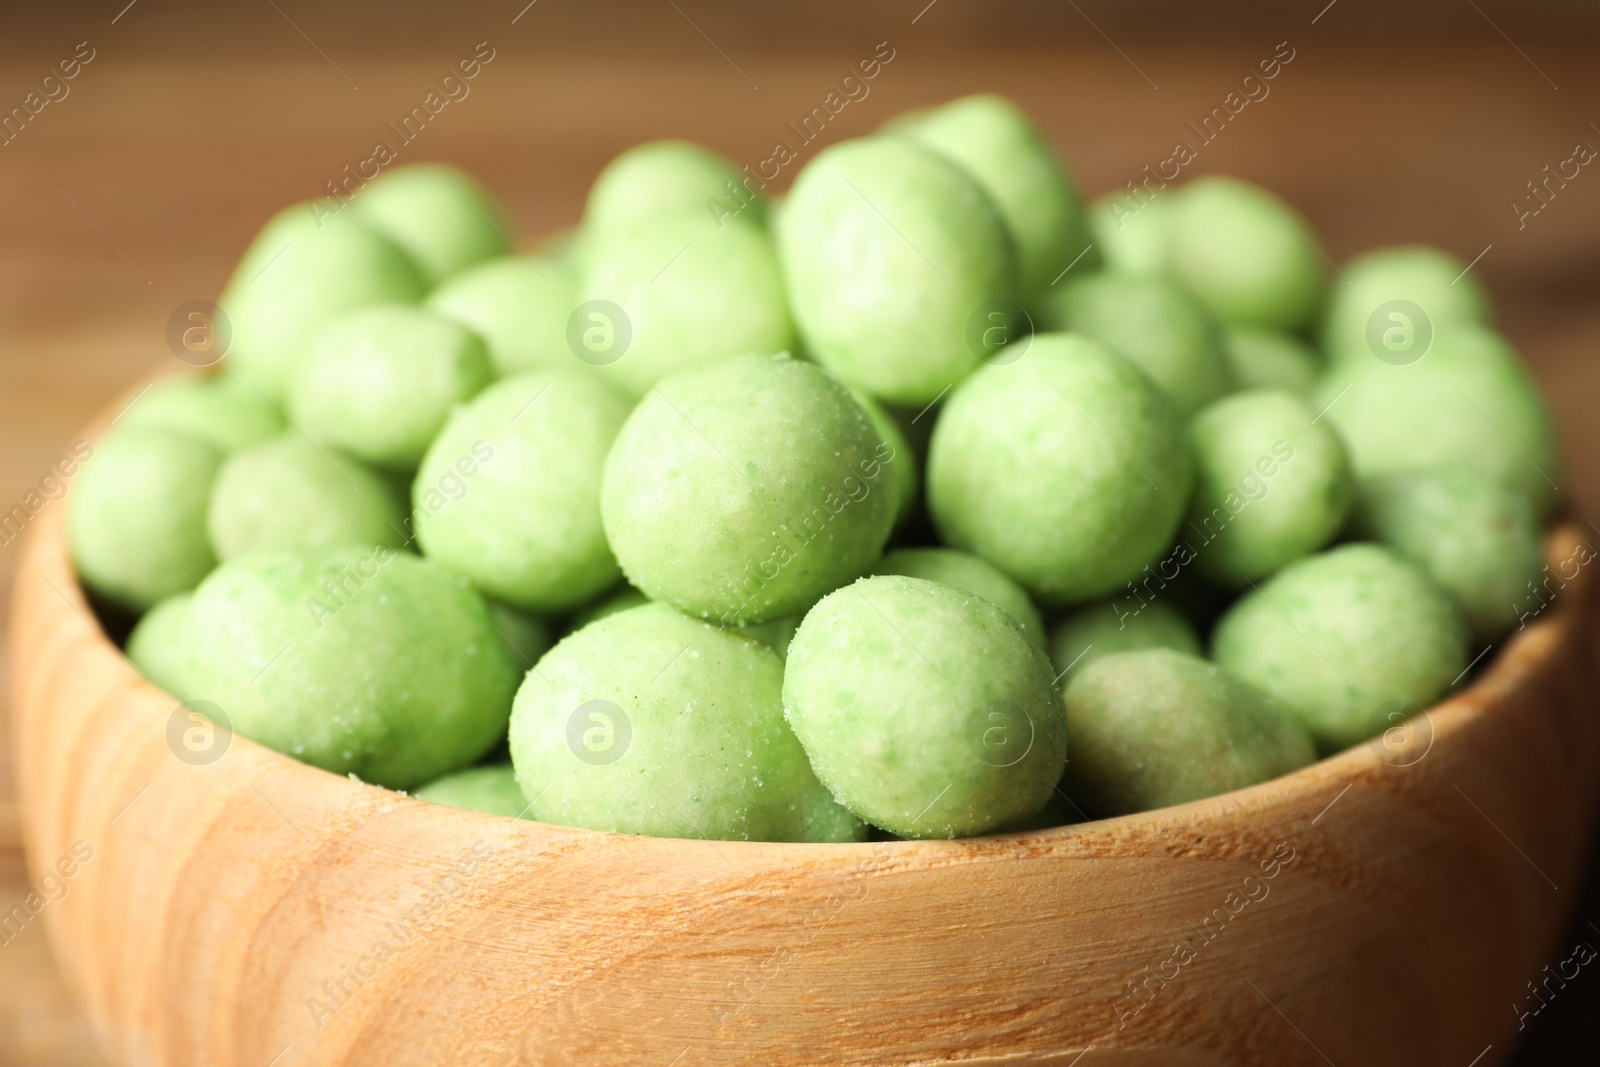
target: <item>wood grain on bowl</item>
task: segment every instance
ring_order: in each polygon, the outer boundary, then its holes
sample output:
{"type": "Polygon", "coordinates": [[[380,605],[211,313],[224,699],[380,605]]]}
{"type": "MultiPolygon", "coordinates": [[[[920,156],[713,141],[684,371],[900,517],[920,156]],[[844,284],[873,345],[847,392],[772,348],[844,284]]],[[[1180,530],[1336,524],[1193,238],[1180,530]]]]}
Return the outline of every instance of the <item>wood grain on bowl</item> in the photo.
{"type": "MultiPolygon", "coordinates": [[[[197,756],[171,698],[143,682],[99,629],[71,573],[58,508],[38,519],[17,577],[13,623],[15,747],[30,861],[36,880],[61,862],[68,891],[41,910],[80,1006],[128,1062],[176,1067],[444,1064],[1070,1064],[1091,1047],[1090,1064],[1462,1064],[1499,1062],[1565,920],[1594,804],[1600,730],[1594,713],[1595,581],[1586,571],[1490,658],[1477,683],[1411,722],[1394,746],[1365,745],[1263,786],[1167,810],[1032,833],[960,841],[810,846],[633,838],[516,821],[427,804],[302,765],[238,737],[197,756]]],[[[1566,560],[1582,535],[1566,526],[1551,536],[1551,560],[1566,560]]]]}

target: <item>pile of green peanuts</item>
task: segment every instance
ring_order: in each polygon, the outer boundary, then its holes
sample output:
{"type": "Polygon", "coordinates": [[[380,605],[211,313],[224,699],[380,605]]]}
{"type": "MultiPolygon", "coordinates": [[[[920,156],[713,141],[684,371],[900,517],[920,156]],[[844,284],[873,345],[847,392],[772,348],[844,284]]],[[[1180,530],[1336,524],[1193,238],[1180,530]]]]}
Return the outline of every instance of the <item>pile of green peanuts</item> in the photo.
{"type": "Polygon", "coordinates": [[[1125,190],[1090,204],[1042,133],[1008,100],[977,95],[896,119],[878,133],[816,151],[780,200],[749,170],[686,142],[645,143],[603,169],[577,228],[520,251],[507,210],[467,174],[431,163],[389,170],[347,200],[288,207],[250,245],[219,302],[232,339],[216,372],[160,379],[123,411],[72,488],[67,528],[78,574],[105,618],[135,619],[126,654],[143,676],[178,699],[219,709],[236,732],[314,766],[439,803],[594,830],[684,838],[814,842],[971,836],[1128,814],[1246,788],[1376,737],[1462,684],[1479,655],[1525,624],[1546,587],[1541,528],[1557,508],[1557,433],[1536,384],[1490,321],[1490,302],[1466,262],[1427,247],[1386,248],[1334,267],[1304,217],[1252,183],[1219,176],[1125,190]]]}

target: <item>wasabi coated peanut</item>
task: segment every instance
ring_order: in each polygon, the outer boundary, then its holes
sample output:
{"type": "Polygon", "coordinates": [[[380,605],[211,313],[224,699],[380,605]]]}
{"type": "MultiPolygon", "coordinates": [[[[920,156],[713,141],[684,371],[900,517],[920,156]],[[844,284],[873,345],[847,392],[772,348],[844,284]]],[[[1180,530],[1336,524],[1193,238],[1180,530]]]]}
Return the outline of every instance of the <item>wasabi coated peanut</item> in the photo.
{"type": "Polygon", "coordinates": [[[1399,470],[1455,465],[1469,467],[1528,495],[1539,515],[1547,515],[1556,502],[1560,465],[1559,445],[1553,419],[1534,379],[1503,338],[1485,328],[1468,324],[1440,326],[1425,357],[1411,363],[1395,364],[1375,358],[1338,360],[1315,389],[1310,404],[1342,434],[1359,480],[1399,470]]]}
{"type": "Polygon", "coordinates": [[[125,650],[128,659],[148,682],[181,699],[186,696],[185,665],[189,652],[188,623],[192,593],[183,592],[162,600],[143,615],[129,636],[125,650]]]}
{"type": "Polygon", "coordinates": [[[412,796],[427,802],[513,818],[521,817],[529,805],[516,782],[513,768],[508,764],[492,764],[447,774],[417,789],[412,796]]]}
{"type": "MultiPolygon", "coordinates": [[[[1140,276],[1158,276],[1169,270],[1169,229],[1174,193],[1163,196],[1136,196],[1116,191],[1103,197],[1091,206],[1088,217],[1092,238],[1107,268],[1118,274],[1140,276]]],[[[1080,272],[1075,268],[1069,278],[1080,272]]]]}
{"type": "Polygon", "coordinates": [[[311,335],[332,318],[354,309],[382,303],[410,303],[420,300],[427,286],[417,266],[398,244],[357,220],[354,212],[333,210],[322,202],[292,206],[275,216],[254,240],[241,261],[220,302],[233,334],[227,354],[228,372],[252,383],[273,402],[282,402],[287,393],[289,374],[308,346],[311,335]]]}
{"type": "Polygon", "coordinates": [[[1193,461],[1180,417],[1169,399],[1130,362],[1087,339],[1064,335],[1039,335],[1023,358],[1012,364],[987,366],[951,393],[934,428],[926,474],[929,509],[946,543],[986,558],[1047,605],[1089,600],[1118,590],[1166,551],[1182,518],[1193,479],[1193,461]]]}
{"type": "Polygon", "coordinates": [[[649,604],[610,615],[565,638],[528,674],[517,694],[510,730],[511,757],[532,818],[562,825],[665,837],[781,841],[848,841],[864,839],[866,827],[836,802],[813,774],[804,751],[783,718],[783,663],[770,647],[692,619],[663,604],[649,604]]]}
{"type": "Polygon", "coordinates": [[[1204,177],[1178,191],[1170,222],[1169,241],[1170,267],[1175,277],[1226,322],[1295,330],[1307,324],[1320,308],[1326,262],[1314,242],[1309,225],[1280,200],[1243,182],[1223,177],[1204,177]]]}
{"type": "Polygon", "coordinates": [[[1346,284],[1333,286],[1322,330],[1325,349],[1334,357],[1371,355],[1373,338],[1382,346],[1384,332],[1395,326],[1429,330],[1453,323],[1488,323],[1492,317],[1490,298],[1464,262],[1441,250],[1418,246],[1381,249],[1361,256],[1347,264],[1343,272],[1346,284]]]}
{"type": "Polygon", "coordinates": [[[1497,640],[1516,623],[1529,605],[1535,604],[1544,562],[1539,522],[1524,494],[1500,485],[1480,473],[1462,468],[1396,472],[1369,479],[1362,487],[1353,526],[1364,535],[1385,543],[1418,564],[1453,598],[1478,642],[1497,640]]]}
{"type": "Polygon", "coordinates": [[[1099,264],[1093,251],[1079,259],[1090,244],[1085,208],[1081,195],[1054,151],[1024,114],[1010,100],[987,94],[965,97],[892,126],[892,133],[908,136],[965,168],[994,200],[1018,248],[1021,290],[1030,296],[1046,289],[1069,265],[1076,263],[1086,271],[1099,264]]]}
{"type": "Polygon", "coordinates": [[[1354,486],[1348,458],[1340,439],[1327,424],[1313,421],[1313,412],[1297,397],[1282,391],[1260,390],[1233,394],[1205,408],[1189,424],[1196,460],[1196,486],[1190,505],[1186,539],[1197,551],[1195,565],[1208,579],[1228,587],[1240,587],[1326,545],[1342,528],[1351,503],[1354,486]]]}
{"type": "Polygon", "coordinates": [[[504,211],[478,183],[457,169],[439,163],[404,166],[384,173],[361,189],[352,202],[359,219],[392,239],[412,257],[430,286],[476,264],[511,251],[510,224],[504,211]]]}
{"type": "Polygon", "coordinates": [[[92,462],[85,463],[74,487],[67,518],[69,546],[79,577],[90,590],[123,607],[141,611],[172,595],[193,588],[217,563],[206,532],[206,509],[211,486],[224,457],[219,449],[199,438],[171,430],[130,426],[116,429],[96,445],[92,462]]]}
{"type": "Polygon", "coordinates": [[[1311,392],[1322,371],[1321,361],[1318,355],[1303,342],[1289,334],[1257,327],[1238,326],[1224,328],[1223,350],[1238,385],[1241,389],[1276,389],[1303,396],[1311,392]]]}
{"type": "Polygon", "coordinates": [[[404,547],[410,539],[405,525],[406,513],[392,487],[366,466],[328,446],[318,448],[293,430],[234,454],[223,464],[213,487],[207,513],[207,532],[219,559],[227,560],[256,550],[325,546],[347,543],[404,547]]]}
{"type": "Polygon", "coordinates": [[[483,600],[434,563],[385,547],[342,546],[257,553],[225,563],[198,588],[190,609],[191,654],[183,668],[191,690],[222,707],[239,734],[312,765],[392,788],[410,788],[478,760],[504,733],[518,677],[508,646],[487,620],[483,600]]]}
{"type": "Polygon", "coordinates": [[[1098,658],[1076,674],[1064,693],[1073,755],[1067,767],[1066,786],[1073,797],[1098,816],[1109,817],[1180,804],[1239,789],[1289,773],[1315,760],[1315,744],[1303,723],[1279,711],[1231,674],[1195,655],[1163,648],[1116,653],[1098,658]]]}
{"type": "Polygon", "coordinates": [[[887,447],[889,458],[884,461],[895,490],[896,508],[895,527],[901,527],[915,511],[921,481],[916,455],[899,423],[875,400],[863,390],[844,382],[852,396],[865,412],[883,444],[887,447]]]}
{"type": "Polygon", "coordinates": [[[1208,312],[1178,285],[1162,277],[1140,277],[1101,273],[1053,288],[1038,312],[1045,328],[1087,335],[1135,363],[1170,396],[1185,416],[1232,390],[1236,385],[1224,351],[1221,329],[1208,312]]]}
{"type": "Polygon", "coordinates": [[[491,366],[482,339],[468,330],[424,309],[393,305],[364,309],[334,320],[317,334],[309,352],[290,378],[289,411],[291,422],[311,439],[345,449],[357,457],[382,466],[404,468],[417,464],[454,406],[476,395],[492,378],[491,366]]]}
{"type": "Polygon", "coordinates": [[[495,371],[500,376],[575,363],[566,335],[568,321],[577,303],[576,282],[572,267],[553,258],[528,259],[520,256],[507,256],[484,262],[447,279],[429,296],[425,307],[477,333],[485,342],[495,371]]]}
{"type": "Polygon", "coordinates": [[[1155,648],[1164,648],[1194,656],[1203,655],[1202,646],[1193,626],[1181,612],[1166,603],[1123,599],[1097,603],[1080,609],[1057,624],[1049,633],[1049,654],[1058,675],[1074,678],[1092,661],[1111,654],[1155,648]]]}
{"type": "Polygon", "coordinates": [[[942,583],[895,575],[865,578],[828,596],[807,614],[789,647],[783,689],[785,712],[820,779],[856,816],[904,838],[939,838],[979,834],[1030,816],[1046,805],[1060,776],[1067,751],[1067,725],[1048,659],[1026,638],[1010,615],[987,600],[942,583]]]}
{"type": "Polygon", "coordinates": [[[735,626],[771,620],[803,610],[819,597],[862,573],[880,554],[893,524],[896,502],[888,448],[849,392],[817,367],[782,355],[739,357],[674,375],[660,383],[630,414],[607,460],[601,496],[605,532],[631,584],[689,613],[735,626]]]}
{"type": "Polygon", "coordinates": [[[638,398],[665,375],[747,352],[766,354],[792,349],[795,335],[772,241],[764,229],[748,226],[717,227],[698,216],[652,220],[587,250],[578,309],[566,335],[572,356],[593,367],[621,393],[638,398]]]}
{"type": "Polygon", "coordinates": [[[512,658],[519,671],[524,673],[533,667],[553,643],[549,625],[538,617],[497,601],[488,601],[488,621],[505,641],[512,653],[512,658]]]}
{"type": "Polygon", "coordinates": [[[745,176],[727,160],[694,144],[678,141],[656,141],[636,146],[619,155],[603,170],[590,191],[583,224],[586,238],[604,239],[665,217],[692,217],[723,225],[734,219],[760,226],[765,223],[765,210],[757,191],[763,183],[758,179],[745,176]]]}
{"type": "Polygon", "coordinates": [[[180,431],[205,440],[225,452],[235,452],[281,432],[284,426],[283,419],[274,405],[248,383],[231,376],[200,377],[188,375],[176,375],[155,382],[123,412],[118,421],[122,426],[144,426],[180,431]]]}
{"type": "Polygon", "coordinates": [[[1383,547],[1358,542],[1294,563],[1241,599],[1217,625],[1212,637],[1212,659],[1304,722],[1320,745],[1332,750],[1356,744],[1388,728],[1395,706],[1426,707],[1451,686],[1467,665],[1467,633],[1451,601],[1419,568],[1383,547]]]}
{"type": "Polygon", "coordinates": [[[600,521],[600,479],[605,459],[629,409],[625,401],[593,376],[573,369],[526,373],[498,382],[452,414],[419,467],[413,494],[417,537],[424,553],[457,570],[488,595],[529,611],[559,612],[576,607],[615,584],[620,573],[600,521]]]}
{"type": "Polygon", "coordinates": [[[1018,298],[1018,282],[1015,245],[992,199],[964,169],[905,138],[878,137],[842,143],[820,153],[799,175],[779,217],[779,251],[795,318],[809,352],[832,372],[888,402],[924,406],[972,372],[992,350],[979,331],[968,337],[975,315],[980,323],[988,305],[1018,298]]]}
{"type": "Polygon", "coordinates": [[[894,574],[940,582],[980,597],[1001,608],[1012,618],[1030,641],[1043,648],[1045,644],[1045,630],[1038,612],[1026,592],[1010,578],[983,559],[965,552],[940,548],[905,548],[886,554],[874,567],[873,574],[894,574]]]}

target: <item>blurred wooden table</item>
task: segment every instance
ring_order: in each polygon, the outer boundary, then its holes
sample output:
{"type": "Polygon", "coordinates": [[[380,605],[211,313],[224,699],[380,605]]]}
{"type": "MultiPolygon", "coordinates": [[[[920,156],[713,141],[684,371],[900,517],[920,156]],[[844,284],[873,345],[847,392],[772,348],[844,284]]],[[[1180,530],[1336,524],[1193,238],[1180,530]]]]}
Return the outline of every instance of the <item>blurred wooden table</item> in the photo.
{"type": "MultiPolygon", "coordinates": [[[[477,27],[452,24],[409,48],[407,61],[377,59],[294,4],[295,23],[268,8],[191,35],[211,47],[182,48],[137,21],[161,16],[135,7],[52,33],[38,27],[6,46],[0,100],[8,109],[84,38],[96,52],[60,101],[48,105],[0,155],[0,512],[22,499],[92,414],[167,358],[166,319],[185,300],[214,297],[248,238],[275,208],[315,195],[353,163],[482,39],[495,51],[464,99],[447,106],[400,159],[449,159],[478,174],[504,198],[530,237],[573,222],[592,174],[622,147],[656,136],[696,138],[742,162],[756,162],[883,40],[895,57],[803,153],[870,130],[900,110],[983,89],[1008,93],[1039,119],[1093,195],[1120,186],[1163,158],[1282,40],[1295,50],[1265,98],[1246,107],[1188,170],[1240,173],[1296,202],[1319,229],[1335,261],[1380,243],[1437,242],[1469,260],[1497,297],[1502,324],[1540,376],[1563,423],[1569,467],[1559,481],[1584,514],[1600,515],[1600,423],[1590,410],[1600,395],[1600,171],[1587,166],[1520,228],[1511,203],[1582,143],[1600,147],[1599,73],[1592,42],[1487,38],[1438,46],[1405,33],[1380,45],[1337,37],[1337,7],[1313,25],[1313,9],[1217,31],[1202,47],[1139,42],[1074,21],[1045,49],[1015,26],[1016,51],[963,47],[962,32],[930,28],[941,18],[973,20],[972,12],[904,4],[809,30],[804,49],[782,51],[783,25],[765,42],[666,6],[628,30],[629,50],[614,55],[606,45],[624,30],[597,19],[587,31],[557,8],[516,4],[477,27]]],[[[40,923],[0,949],[0,1063],[101,1064],[95,1038],[52,966],[40,923]]],[[[1585,975],[1539,1021],[1518,1063],[1590,1062],[1560,1054],[1600,1006],[1600,977],[1585,975]]],[[[27,893],[4,741],[0,739],[0,913],[27,893]]],[[[8,593],[16,547],[0,547],[0,593],[8,593]]]]}

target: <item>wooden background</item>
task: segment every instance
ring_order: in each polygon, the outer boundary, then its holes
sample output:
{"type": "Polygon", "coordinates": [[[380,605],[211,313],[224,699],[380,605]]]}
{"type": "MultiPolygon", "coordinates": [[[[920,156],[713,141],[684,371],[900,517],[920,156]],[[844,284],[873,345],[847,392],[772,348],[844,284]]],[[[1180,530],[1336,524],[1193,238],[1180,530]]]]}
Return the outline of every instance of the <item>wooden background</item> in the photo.
{"type": "MultiPolygon", "coordinates": [[[[1157,161],[1255,65],[1287,40],[1296,57],[1188,170],[1242,174],[1288,197],[1314,222],[1335,261],[1380,244],[1424,240],[1471,260],[1497,300],[1501,324],[1542,379],[1563,426],[1569,466],[1559,482],[1583,515],[1600,513],[1600,166],[1587,167],[1521,228],[1510,204],[1582,142],[1600,150],[1600,15],[1591,4],[1468,0],[1385,5],[1365,0],[1189,5],[1082,0],[1054,5],[915,0],[778,6],[690,0],[583,5],[574,0],[449,4],[349,4],[331,12],[307,0],[247,0],[225,5],[115,1],[32,6],[0,16],[0,110],[7,112],[85,40],[95,57],[0,155],[0,512],[22,499],[92,414],[172,358],[164,336],[169,314],[188,299],[214,298],[252,232],[279,206],[316,195],[481,41],[495,50],[466,99],[446,106],[400,159],[448,159],[476,173],[503,198],[528,237],[571,224],[595,171],[628,144],[664,135],[695,138],[743,163],[754,163],[857,62],[886,40],[895,58],[825,132],[825,143],[868,132],[901,110],[984,89],[1007,93],[1028,109],[1061,148],[1091,195],[1120,186],[1157,161]]],[[[37,923],[0,950],[0,1063],[102,1064],[95,1037],[54,969],[37,923]]],[[[1599,1034],[1600,976],[1584,970],[1532,1025],[1518,1064],[1590,1063],[1599,1034]]],[[[28,892],[4,740],[0,740],[0,913],[28,892]]],[[[1600,900],[1592,889],[1570,940],[1599,944],[1600,900]]],[[[0,592],[8,591],[17,548],[0,546],[0,592]]]]}

